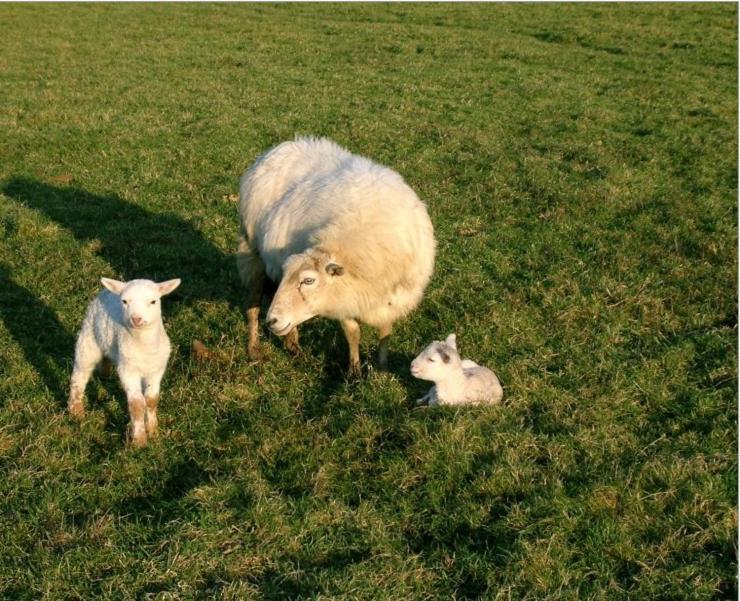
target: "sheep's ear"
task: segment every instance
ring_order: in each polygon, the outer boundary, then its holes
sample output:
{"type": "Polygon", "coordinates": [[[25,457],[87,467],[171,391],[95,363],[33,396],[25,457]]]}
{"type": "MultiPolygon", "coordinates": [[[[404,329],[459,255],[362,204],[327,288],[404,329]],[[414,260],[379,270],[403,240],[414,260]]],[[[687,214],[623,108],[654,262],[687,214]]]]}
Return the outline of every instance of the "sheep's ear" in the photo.
{"type": "Polygon", "coordinates": [[[325,269],[328,274],[334,276],[340,276],[344,273],[344,269],[342,266],[334,263],[327,264],[325,269]]]}
{"type": "Polygon", "coordinates": [[[127,283],[116,280],[108,278],[101,278],[101,282],[104,287],[115,294],[119,296],[127,283]]]}
{"type": "Polygon", "coordinates": [[[181,283],[181,279],[177,278],[178,279],[174,279],[159,283],[157,283],[157,287],[161,296],[169,294],[177,288],[181,283]]]}
{"type": "Polygon", "coordinates": [[[456,350],[457,350],[456,343],[456,335],[453,333],[449,335],[448,336],[445,341],[446,344],[456,350]]]}
{"type": "Polygon", "coordinates": [[[450,361],[450,357],[447,353],[443,351],[439,351],[440,356],[442,360],[445,364],[448,364],[450,361]]]}

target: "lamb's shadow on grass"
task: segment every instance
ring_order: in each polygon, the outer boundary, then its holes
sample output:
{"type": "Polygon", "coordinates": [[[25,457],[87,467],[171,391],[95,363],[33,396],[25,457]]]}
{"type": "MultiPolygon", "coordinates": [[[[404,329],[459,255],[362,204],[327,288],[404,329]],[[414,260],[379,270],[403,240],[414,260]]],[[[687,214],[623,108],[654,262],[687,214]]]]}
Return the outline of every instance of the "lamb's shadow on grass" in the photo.
{"type": "Polygon", "coordinates": [[[75,339],[58,320],[54,311],[31,292],[12,280],[10,270],[7,265],[0,264],[0,315],[8,331],[22,349],[27,362],[39,373],[46,386],[60,403],[66,405],[66,397],[68,370],[74,350],[75,339]]]}
{"type": "Polygon", "coordinates": [[[233,308],[239,307],[240,298],[234,276],[236,272],[234,256],[226,255],[191,224],[177,215],[151,212],[113,195],[100,196],[75,187],[60,187],[25,177],[15,177],[8,181],[2,190],[5,195],[26,206],[42,213],[72,233],[79,241],[87,243],[98,241],[100,245],[99,253],[122,278],[131,279],[138,277],[161,280],[179,277],[184,282],[171,304],[175,313],[180,309],[178,299],[225,301],[233,308]]]}

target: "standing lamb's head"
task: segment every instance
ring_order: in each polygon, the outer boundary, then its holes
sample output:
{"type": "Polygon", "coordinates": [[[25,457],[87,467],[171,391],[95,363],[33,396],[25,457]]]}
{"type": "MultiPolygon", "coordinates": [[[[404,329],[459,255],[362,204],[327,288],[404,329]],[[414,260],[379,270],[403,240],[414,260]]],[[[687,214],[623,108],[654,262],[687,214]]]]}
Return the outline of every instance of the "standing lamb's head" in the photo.
{"type": "Polygon", "coordinates": [[[289,256],[282,266],[282,278],[266,317],[267,324],[276,335],[283,336],[287,334],[296,326],[317,315],[332,317],[332,304],[336,302],[337,284],[344,274],[345,270],[329,252],[318,248],[312,248],[302,253],[289,256]]]}
{"type": "Polygon", "coordinates": [[[444,380],[449,373],[461,370],[461,360],[456,347],[456,338],[455,334],[450,334],[444,342],[438,341],[434,341],[429,345],[412,361],[410,370],[412,375],[417,378],[435,382],[444,380]]]}
{"type": "Polygon", "coordinates": [[[181,283],[181,279],[174,279],[159,283],[144,279],[137,279],[127,282],[123,282],[103,277],[100,282],[110,291],[120,297],[121,306],[124,325],[128,328],[141,329],[159,323],[161,319],[161,306],[159,299],[175,290],[181,283]]]}

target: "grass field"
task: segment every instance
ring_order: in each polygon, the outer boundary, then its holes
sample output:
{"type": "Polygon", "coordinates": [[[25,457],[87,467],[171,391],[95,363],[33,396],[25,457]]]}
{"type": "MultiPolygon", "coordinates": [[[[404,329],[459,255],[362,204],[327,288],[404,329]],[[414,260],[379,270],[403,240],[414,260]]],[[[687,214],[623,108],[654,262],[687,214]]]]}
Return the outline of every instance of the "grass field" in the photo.
{"type": "Polygon", "coordinates": [[[0,597],[6,599],[731,599],[737,597],[737,6],[733,4],[425,5],[2,5],[0,15],[0,597]],[[374,368],[374,333],[364,332],[362,379],[345,378],[346,346],[337,323],[315,320],[302,329],[303,353],[296,360],[263,331],[264,362],[249,363],[235,259],[237,178],[261,151],[296,134],[322,134],[398,170],[429,206],[438,241],[437,269],[422,304],[392,337],[389,373],[374,368]],[[88,389],[88,415],[77,424],[64,412],[75,334],[101,277],[183,278],[183,286],[163,303],[173,351],[160,410],[161,440],[139,452],[126,447],[127,408],[117,381],[94,378],[88,389]],[[408,375],[408,363],[424,345],[455,330],[463,353],[496,369],[505,387],[505,405],[486,409],[415,409],[414,402],[428,387],[408,375]],[[199,364],[189,351],[195,337],[219,350],[218,360],[199,364]]]}

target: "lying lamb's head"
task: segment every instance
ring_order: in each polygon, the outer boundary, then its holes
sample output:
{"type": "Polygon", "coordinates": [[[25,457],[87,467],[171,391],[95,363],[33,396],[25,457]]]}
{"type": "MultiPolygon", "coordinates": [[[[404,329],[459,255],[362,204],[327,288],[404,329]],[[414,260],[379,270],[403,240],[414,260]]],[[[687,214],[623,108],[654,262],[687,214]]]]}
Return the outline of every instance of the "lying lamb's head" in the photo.
{"type": "Polygon", "coordinates": [[[298,325],[317,315],[331,317],[333,300],[335,302],[336,283],[344,273],[344,269],[329,252],[318,248],[312,248],[304,252],[288,257],[282,267],[283,276],[266,317],[267,324],[276,335],[283,336],[287,334],[298,325]]]}
{"type": "Polygon", "coordinates": [[[181,279],[175,279],[159,283],[144,279],[139,279],[123,282],[103,277],[100,282],[110,291],[120,297],[121,306],[124,325],[135,329],[141,329],[157,323],[161,320],[161,308],[159,300],[162,296],[170,293],[180,285],[181,279]]]}
{"type": "Polygon", "coordinates": [[[461,361],[456,346],[456,338],[455,334],[450,334],[444,342],[438,341],[434,341],[429,345],[412,361],[410,370],[412,375],[417,378],[434,382],[443,380],[450,371],[460,368],[461,361]]]}

